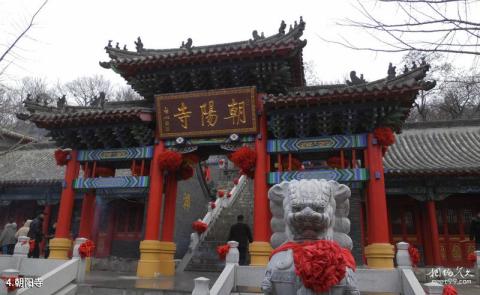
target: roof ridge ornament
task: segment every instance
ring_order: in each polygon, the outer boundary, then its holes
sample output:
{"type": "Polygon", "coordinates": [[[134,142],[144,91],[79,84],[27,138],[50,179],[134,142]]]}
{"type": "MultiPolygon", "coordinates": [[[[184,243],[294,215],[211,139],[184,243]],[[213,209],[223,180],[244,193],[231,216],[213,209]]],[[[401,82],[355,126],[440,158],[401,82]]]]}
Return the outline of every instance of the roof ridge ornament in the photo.
{"type": "Polygon", "coordinates": [[[279,34],[284,35],[285,33],[286,24],[284,20],[282,20],[282,21],[279,28],[279,34]]]}
{"type": "Polygon", "coordinates": [[[360,79],[356,74],[356,71],[351,71],[350,74],[350,79],[352,80],[346,80],[346,84],[349,86],[360,85],[365,84],[367,83],[363,76],[363,74],[360,75],[360,79]]]}
{"type": "Polygon", "coordinates": [[[141,40],[140,35],[137,39],[137,41],[134,41],[135,47],[136,47],[136,51],[139,52],[144,51],[144,46],[141,40]]]}
{"type": "Polygon", "coordinates": [[[258,41],[256,40],[264,39],[265,37],[263,32],[262,31],[261,35],[259,35],[257,30],[254,30],[252,33],[253,41],[258,41]]]}
{"type": "Polygon", "coordinates": [[[390,80],[396,77],[396,66],[393,66],[391,62],[390,61],[387,73],[387,80],[390,80]]]}
{"type": "Polygon", "coordinates": [[[186,44],[183,40],[182,43],[183,44],[179,47],[182,48],[187,49],[188,50],[192,48],[192,44],[193,44],[192,38],[188,38],[186,44]]]}

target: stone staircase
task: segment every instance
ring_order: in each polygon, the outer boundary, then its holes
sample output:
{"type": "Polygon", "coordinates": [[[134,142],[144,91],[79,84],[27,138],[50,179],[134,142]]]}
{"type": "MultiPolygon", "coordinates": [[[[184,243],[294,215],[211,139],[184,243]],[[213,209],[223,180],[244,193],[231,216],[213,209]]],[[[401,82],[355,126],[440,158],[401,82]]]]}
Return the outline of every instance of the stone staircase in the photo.
{"type": "MultiPolygon", "coordinates": [[[[226,263],[219,260],[216,250],[217,246],[221,245],[226,243],[231,225],[235,224],[237,216],[241,214],[245,216],[245,221],[252,229],[253,217],[253,181],[249,180],[245,188],[242,193],[229,208],[224,208],[214,225],[209,231],[205,239],[201,242],[185,270],[190,271],[222,271],[226,263]]],[[[232,187],[234,179],[239,177],[239,172],[235,169],[224,169],[219,171],[216,187],[222,189],[227,189],[232,187]]]]}

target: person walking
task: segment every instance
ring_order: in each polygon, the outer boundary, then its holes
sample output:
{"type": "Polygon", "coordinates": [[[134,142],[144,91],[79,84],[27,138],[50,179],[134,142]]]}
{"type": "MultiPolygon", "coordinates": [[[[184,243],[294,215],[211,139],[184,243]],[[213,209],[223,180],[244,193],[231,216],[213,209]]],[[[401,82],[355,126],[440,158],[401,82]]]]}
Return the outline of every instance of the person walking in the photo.
{"type": "Polygon", "coordinates": [[[231,226],[228,238],[228,241],[237,241],[239,244],[238,248],[239,254],[239,265],[246,265],[247,263],[248,246],[253,240],[250,228],[247,224],[243,223],[244,219],[244,215],[237,215],[237,223],[231,226]]]}
{"type": "Polygon", "coordinates": [[[14,223],[8,223],[5,227],[0,236],[0,246],[1,244],[3,254],[12,255],[15,247],[16,241],[15,233],[17,228],[17,224],[13,222],[14,223]]]}
{"type": "Polygon", "coordinates": [[[40,244],[43,238],[42,226],[44,217],[43,213],[41,213],[34,219],[30,225],[30,229],[27,236],[32,240],[36,241],[35,242],[33,250],[30,254],[29,252],[29,257],[35,258],[39,258],[40,252],[40,244]]]}
{"type": "Polygon", "coordinates": [[[54,238],[55,236],[55,234],[57,222],[55,222],[49,227],[48,234],[46,237],[46,241],[45,254],[45,258],[46,260],[49,256],[50,252],[50,240],[54,238]]]}
{"type": "Polygon", "coordinates": [[[26,220],[23,226],[16,232],[15,236],[17,239],[21,236],[27,236],[30,229],[30,225],[32,221],[33,220],[27,219],[29,220],[26,220]]]}
{"type": "Polygon", "coordinates": [[[474,240],[475,242],[475,248],[476,250],[480,250],[480,211],[478,211],[477,215],[473,218],[472,219],[470,226],[470,231],[469,236],[470,234],[470,240],[474,240]]]}

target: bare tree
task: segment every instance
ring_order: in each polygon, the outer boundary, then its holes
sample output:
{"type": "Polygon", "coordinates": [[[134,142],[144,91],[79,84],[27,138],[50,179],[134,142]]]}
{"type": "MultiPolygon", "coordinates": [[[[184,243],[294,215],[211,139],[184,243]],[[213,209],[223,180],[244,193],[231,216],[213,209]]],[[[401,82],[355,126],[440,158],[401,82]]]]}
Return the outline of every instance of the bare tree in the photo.
{"type": "Polygon", "coordinates": [[[7,57],[12,54],[14,50],[20,41],[27,36],[28,33],[35,24],[35,20],[38,15],[45,6],[49,0],[44,0],[40,6],[34,13],[30,19],[29,23],[25,27],[15,38],[12,42],[6,45],[4,50],[0,54],[0,78],[4,74],[7,69],[14,61],[14,59],[8,59],[7,57]]]}
{"type": "Polygon", "coordinates": [[[370,46],[363,46],[355,44],[343,37],[341,41],[335,40],[326,40],[352,49],[382,52],[404,52],[408,51],[453,53],[471,55],[475,56],[480,55],[479,47],[480,33],[480,1],[476,0],[378,0],[371,6],[366,6],[365,1],[357,0],[356,8],[360,12],[362,20],[346,19],[341,25],[363,30],[370,38],[369,44],[378,44],[370,46]]]}
{"type": "Polygon", "coordinates": [[[69,93],[74,99],[77,104],[83,106],[87,106],[91,105],[95,98],[99,96],[101,92],[105,93],[106,97],[110,97],[112,94],[112,87],[111,82],[107,80],[101,75],[88,76],[78,78],[65,84],[65,86],[69,93]]]}
{"type": "Polygon", "coordinates": [[[128,85],[126,86],[122,86],[116,90],[114,95],[113,100],[118,101],[127,101],[140,100],[143,98],[129,86],[128,85]]]}

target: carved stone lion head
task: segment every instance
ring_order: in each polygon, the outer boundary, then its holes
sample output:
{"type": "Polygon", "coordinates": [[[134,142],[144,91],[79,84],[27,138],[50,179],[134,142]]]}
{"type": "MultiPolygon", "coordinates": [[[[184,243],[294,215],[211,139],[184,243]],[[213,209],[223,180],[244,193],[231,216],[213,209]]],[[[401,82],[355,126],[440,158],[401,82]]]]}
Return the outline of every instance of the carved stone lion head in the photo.
{"type": "MultiPolygon", "coordinates": [[[[339,235],[335,232],[335,225],[336,219],[342,219],[341,217],[348,216],[348,199],[350,196],[350,189],[346,186],[333,181],[329,181],[322,179],[318,180],[306,180],[283,182],[272,187],[269,192],[270,206],[272,213],[272,219],[271,223],[273,232],[272,243],[274,247],[283,241],[288,240],[292,241],[313,240],[325,239],[330,240],[335,239],[339,235]],[[344,211],[346,210],[345,214],[339,215],[339,210],[344,211]]],[[[347,234],[350,226],[348,221],[348,227],[347,234]]]]}

